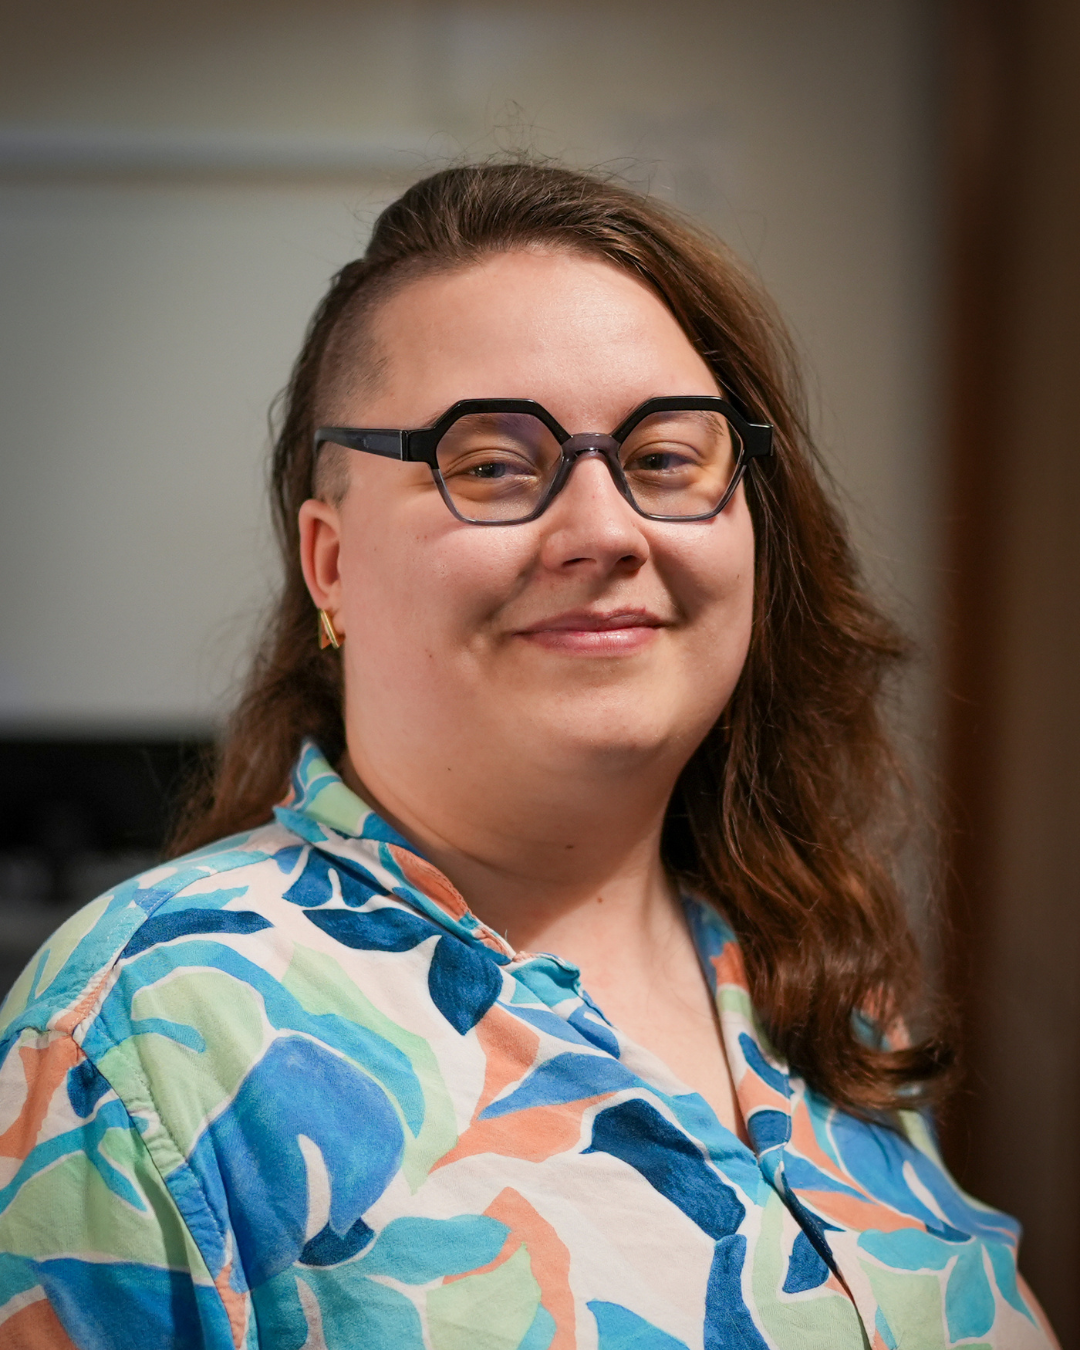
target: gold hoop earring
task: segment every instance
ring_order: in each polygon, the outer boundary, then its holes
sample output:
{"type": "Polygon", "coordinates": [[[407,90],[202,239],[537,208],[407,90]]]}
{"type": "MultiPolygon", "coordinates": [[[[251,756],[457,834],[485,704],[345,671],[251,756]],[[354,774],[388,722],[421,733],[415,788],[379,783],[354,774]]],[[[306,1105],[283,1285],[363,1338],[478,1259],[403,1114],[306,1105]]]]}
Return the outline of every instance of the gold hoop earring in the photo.
{"type": "Polygon", "coordinates": [[[319,646],[320,650],[330,647],[336,650],[340,648],[342,640],[335,629],[332,617],[321,607],[318,611],[318,626],[319,646]]]}

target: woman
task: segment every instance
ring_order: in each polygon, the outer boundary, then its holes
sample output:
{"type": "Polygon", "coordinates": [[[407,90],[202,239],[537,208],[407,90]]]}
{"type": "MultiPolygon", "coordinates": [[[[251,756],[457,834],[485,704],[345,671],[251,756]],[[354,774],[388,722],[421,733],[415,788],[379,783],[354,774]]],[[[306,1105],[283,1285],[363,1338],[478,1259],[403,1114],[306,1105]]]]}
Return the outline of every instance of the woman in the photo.
{"type": "Polygon", "coordinates": [[[768,308],[718,245],[631,192],[556,167],[505,165],[450,170],[418,184],[381,216],[366,255],[335,278],[296,365],[274,461],[274,501],[287,572],[282,600],[209,793],[189,817],[175,860],[101,898],[61,929],[7,1000],[2,1129],[6,1159],[0,1345],[500,1348],[988,1346],[1042,1348],[1054,1342],[1015,1271],[1016,1224],[964,1197],[943,1169],[921,1115],[948,1063],[938,1040],[907,1041],[915,964],[880,829],[896,778],[875,702],[902,645],[859,588],[843,527],[815,479],[785,345],[768,308]]]}

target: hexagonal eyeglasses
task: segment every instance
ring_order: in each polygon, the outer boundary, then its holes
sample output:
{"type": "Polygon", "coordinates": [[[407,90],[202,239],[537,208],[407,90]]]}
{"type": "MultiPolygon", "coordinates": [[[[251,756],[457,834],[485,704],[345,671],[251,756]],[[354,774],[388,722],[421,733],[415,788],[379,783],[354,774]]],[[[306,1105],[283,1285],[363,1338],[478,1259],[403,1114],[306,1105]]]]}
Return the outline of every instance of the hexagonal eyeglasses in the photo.
{"type": "Polygon", "coordinates": [[[460,521],[480,525],[520,524],[540,517],[566,483],[577,461],[586,456],[603,458],[619,492],[639,515],[659,521],[701,521],[715,516],[727,505],[752,461],[771,455],[773,428],[768,424],[751,422],[730,400],[715,396],[655,397],[641,404],[610,434],[587,432],[570,435],[540,403],[522,399],[473,399],[456,402],[431,427],[411,430],[322,427],[314,433],[316,455],[326,442],[397,460],[427,463],[447,507],[460,521]]]}

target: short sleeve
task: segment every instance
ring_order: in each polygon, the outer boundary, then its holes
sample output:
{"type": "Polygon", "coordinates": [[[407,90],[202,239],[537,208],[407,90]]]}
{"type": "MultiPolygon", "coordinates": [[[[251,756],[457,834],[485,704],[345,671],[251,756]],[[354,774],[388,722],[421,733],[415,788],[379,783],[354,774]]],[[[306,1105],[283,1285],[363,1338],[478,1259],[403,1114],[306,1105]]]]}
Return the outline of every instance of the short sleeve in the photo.
{"type": "Polygon", "coordinates": [[[134,1117],[69,1033],[25,1027],[7,1041],[0,1071],[0,1350],[128,1350],[230,1350],[245,1343],[243,1326],[231,1326],[228,1308],[142,1137],[146,1122],[134,1117]]]}

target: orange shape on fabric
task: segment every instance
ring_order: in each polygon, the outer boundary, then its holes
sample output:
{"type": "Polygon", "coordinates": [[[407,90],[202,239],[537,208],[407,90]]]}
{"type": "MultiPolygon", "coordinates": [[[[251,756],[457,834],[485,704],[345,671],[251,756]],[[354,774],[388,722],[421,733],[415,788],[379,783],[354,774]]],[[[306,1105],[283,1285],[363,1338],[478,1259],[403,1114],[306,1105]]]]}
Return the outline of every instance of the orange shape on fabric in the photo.
{"type": "Polygon", "coordinates": [[[502,1190],[483,1213],[506,1225],[509,1231],[500,1252],[492,1261],[476,1269],[445,1277],[444,1284],[490,1272],[505,1263],[522,1245],[526,1248],[532,1273],[540,1288],[541,1303],[556,1323],[556,1332],[547,1350],[575,1350],[576,1319],[573,1295],[569,1286],[570,1253],[554,1229],[516,1189],[508,1187],[502,1190]]]}
{"type": "Polygon", "coordinates": [[[484,1084],[473,1115],[474,1122],[481,1112],[512,1083],[522,1078],[534,1065],[540,1042],[539,1034],[529,1025],[495,1003],[475,1027],[475,1033],[486,1060],[484,1084]]]}
{"type": "Polygon", "coordinates": [[[25,1046],[18,1048],[27,1085],[27,1093],[18,1116],[0,1136],[0,1155],[22,1159],[26,1158],[35,1145],[51,1101],[71,1068],[84,1059],[83,1051],[68,1035],[51,1040],[44,1048],[25,1046]]]}
{"type": "Polygon", "coordinates": [[[925,1226],[918,1220],[892,1209],[881,1201],[863,1200],[857,1197],[833,1191],[799,1188],[798,1198],[809,1206],[816,1214],[858,1232],[882,1231],[889,1232],[910,1228],[925,1231],[925,1226]]]}
{"type": "Polygon", "coordinates": [[[791,1112],[792,1128],[791,1147],[800,1155],[815,1166],[826,1175],[854,1189],[866,1192],[855,1180],[846,1174],[824,1150],[818,1141],[805,1101],[799,1101],[791,1112]]]}
{"type": "Polygon", "coordinates": [[[574,1350],[576,1343],[576,1326],[574,1299],[569,1283],[570,1261],[569,1251],[554,1229],[518,1191],[509,1187],[504,1189],[486,1209],[484,1213],[509,1226],[512,1235],[526,1246],[533,1275],[540,1287],[542,1304],[556,1324],[556,1332],[547,1350],[574,1350]]]}
{"type": "Polygon", "coordinates": [[[225,1263],[215,1279],[214,1284],[225,1308],[229,1320],[234,1346],[238,1350],[243,1344],[246,1336],[248,1315],[247,1298],[231,1287],[230,1282],[232,1262],[231,1256],[225,1263]]]}
{"type": "Polygon", "coordinates": [[[718,987],[727,985],[748,991],[748,983],[741,951],[737,944],[729,941],[725,943],[720,953],[711,958],[715,973],[718,987]]]}
{"type": "MultiPolygon", "coordinates": [[[[388,848],[407,881],[455,920],[460,920],[470,914],[465,900],[444,874],[425,859],[397,845],[387,844],[388,848]]],[[[515,956],[513,949],[500,937],[485,925],[480,924],[475,935],[489,948],[509,957],[515,956]]]]}
{"type": "Polygon", "coordinates": [[[791,1101],[787,1096],[773,1088],[756,1073],[753,1068],[748,1066],[735,1086],[736,1094],[744,1119],[748,1119],[753,1112],[764,1109],[787,1114],[791,1111],[791,1101]]]}
{"type": "Polygon", "coordinates": [[[24,1306],[0,1324],[0,1350],[78,1350],[77,1346],[69,1337],[52,1305],[44,1297],[24,1306]]]}
{"type": "Polygon", "coordinates": [[[534,1106],[495,1119],[477,1120],[464,1131],[454,1148],[434,1164],[433,1171],[465,1157],[488,1153],[535,1162],[541,1162],[576,1145],[581,1136],[581,1121],[585,1111],[612,1095],[607,1092],[568,1103],[534,1106]]]}
{"type": "Polygon", "coordinates": [[[425,859],[397,845],[389,844],[388,849],[407,881],[441,908],[452,918],[459,920],[469,912],[464,899],[444,874],[425,859]]]}

